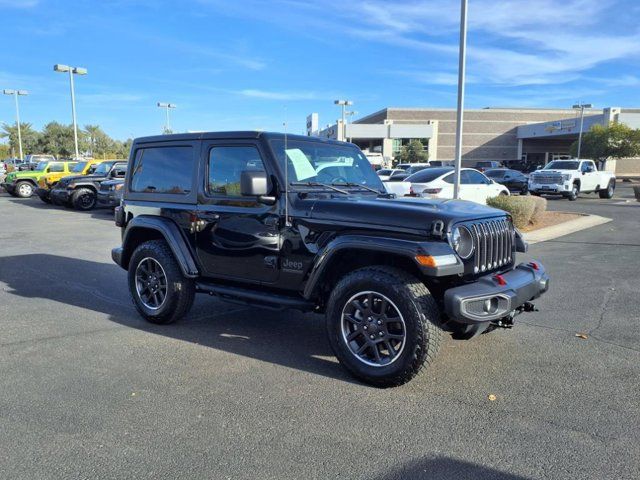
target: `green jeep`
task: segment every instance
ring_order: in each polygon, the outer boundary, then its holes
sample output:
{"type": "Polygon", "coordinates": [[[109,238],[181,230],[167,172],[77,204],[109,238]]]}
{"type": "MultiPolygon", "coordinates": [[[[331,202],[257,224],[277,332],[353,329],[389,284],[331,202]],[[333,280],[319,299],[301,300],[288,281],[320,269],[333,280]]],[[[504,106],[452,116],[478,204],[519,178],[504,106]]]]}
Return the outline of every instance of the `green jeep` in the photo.
{"type": "Polygon", "coordinates": [[[40,179],[46,175],[52,173],[60,173],[64,175],[72,173],[73,168],[77,162],[73,161],[43,161],[39,163],[34,171],[15,171],[8,174],[1,186],[10,194],[15,197],[26,198],[32,196],[36,189],[40,179]]]}

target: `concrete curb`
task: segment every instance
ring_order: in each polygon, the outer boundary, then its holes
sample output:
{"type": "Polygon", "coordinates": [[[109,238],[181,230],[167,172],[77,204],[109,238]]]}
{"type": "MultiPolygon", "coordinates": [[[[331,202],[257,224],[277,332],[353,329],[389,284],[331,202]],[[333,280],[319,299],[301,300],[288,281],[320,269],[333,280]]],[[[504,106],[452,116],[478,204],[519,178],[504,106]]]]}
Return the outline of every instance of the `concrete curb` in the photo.
{"type": "MultiPolygon", "coordinates": [[[[582,217],[530,232],[523,233],[523,237],[529,244],[533,244],[553,239],[579,231],[607,223],[612,221],[612,219],[596,215],[578,214],[582,217]]],[[[576,214],[576,212],[561,212],[566,213],[576,214]]]]}

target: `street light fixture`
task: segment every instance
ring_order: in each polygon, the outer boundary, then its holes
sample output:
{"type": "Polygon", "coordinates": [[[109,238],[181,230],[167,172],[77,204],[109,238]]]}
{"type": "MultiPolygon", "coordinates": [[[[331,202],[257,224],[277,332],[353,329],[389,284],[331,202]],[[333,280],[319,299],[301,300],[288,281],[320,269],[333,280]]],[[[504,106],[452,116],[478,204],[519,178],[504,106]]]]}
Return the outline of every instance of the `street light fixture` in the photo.
{"type": "Polygon", "coordinates": [[[346,107],[348,106],[352,106],[354,102],[347,100],[335,100],[334,103],[336,105],[340,105],[342,108],[342,127],[341,136],[340,140],[344,141],[346,137],[346,128],[345,123],[346,107]]]}
{"type": "Polygon", "coordinates": [[[4,89],[2,94],[9,95],[13,95],[15,100],[16,114],[16,121],[18,133],[19,153],[19,157],[22,162],[23,159],[23,153],[21,135],[20,116],[19,111],[19,107],[18,96],[25,96],[29,94],[26,90],[4,89]]]}
{"type": "Polygon", "coordinates": [[[166,121],[165,126],[164,133],[169,133],[171,132],[170,127],[170,122],[169,111],[170,109],[174,109],[178,106],[176,105],[171,103],[161,102],[157,102],[157,107],[166,109],[166,121]]]}
{"type": "Polygon", "coordinates": [[[459,199],[462,146],[463,122],[464,99],[465,81],[466,57],[467,23],[467,0],[461,0],[460,34],[459,47],[458,93],[457,104],[457,113],[455,149],[454,197],[454,199],[459,199]]]}
{"type": "Polygon", "coordinates": [[[64,73],[69,72],[71,97],[72,115],[74,134],[75,158],[78,159],[79,157],[78,141],[77,126],[76,116],[75,99],[74,84],[73,75],[86,75],[88,72],[86,68],[80,67],[73,67],[62,64],[55,64],[53,68],[55,72],[64,73]]]}
{"type": "Polygon", "coordinates": [[[580,159],[581,151],[581,145],[583,129],[584,110],[593,108],[592,104],[579,103],[572,106],[573,109],[580,109],[581,114],[580,115],[580,123],[579,134],[577,154],[577,158],[580,159]]]}

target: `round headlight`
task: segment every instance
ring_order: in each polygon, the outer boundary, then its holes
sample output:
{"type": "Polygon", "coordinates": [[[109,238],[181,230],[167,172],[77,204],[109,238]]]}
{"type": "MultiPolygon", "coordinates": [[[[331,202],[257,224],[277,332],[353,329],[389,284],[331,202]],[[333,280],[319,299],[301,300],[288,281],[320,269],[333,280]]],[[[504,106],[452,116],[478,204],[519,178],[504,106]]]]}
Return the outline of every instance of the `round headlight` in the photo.
{"type": "Polygon", "coordinates": [[[459,227],[455,227],[451,235],[451,243],[454,250],[462,259],[467,259],[473,254],[474,248],[472,235],[466,227],[463,226],[459,227]]]}

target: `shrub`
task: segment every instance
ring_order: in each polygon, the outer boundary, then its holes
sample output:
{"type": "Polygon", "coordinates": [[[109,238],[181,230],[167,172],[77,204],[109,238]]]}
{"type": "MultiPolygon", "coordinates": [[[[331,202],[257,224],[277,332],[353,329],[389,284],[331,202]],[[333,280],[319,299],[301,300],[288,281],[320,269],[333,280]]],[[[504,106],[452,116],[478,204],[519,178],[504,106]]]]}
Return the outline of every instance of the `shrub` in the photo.
{"type": "Polygon", "coordinates": [[[547,208],[547,200],[544,198],[534,196],[530,198],[534,201],[534,210],[530,222],[534,224],[539,223],[542,219],[547,208]]]}
{"type": "Polygon", "coordinates": [[[523,228],[529,225],[536,206],[535,197],[527,196],[504,196],[500,196],[487,199],[487,203],[489,206],[503,210],[511,214],[514,224],[518,228],[523,228]]]}

